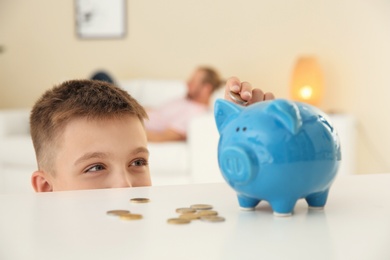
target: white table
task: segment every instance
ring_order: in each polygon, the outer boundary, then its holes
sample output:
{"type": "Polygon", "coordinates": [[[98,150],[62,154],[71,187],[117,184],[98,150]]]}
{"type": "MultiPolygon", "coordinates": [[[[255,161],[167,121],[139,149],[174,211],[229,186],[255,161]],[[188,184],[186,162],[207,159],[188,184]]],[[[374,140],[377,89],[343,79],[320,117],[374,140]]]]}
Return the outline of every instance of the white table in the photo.
{"type": "Polygon", "coordinates": [[[32,193],[0,195],[0,259],[162,259],[355,259],[390,259],[390,174],[372,174],[374,175],[339,176],[332,187],[327,205],[324,211],[309,210],[305,202],[300,199],[292,217],[284,218],[274,217],[267,203],[262,202],[254,212],[240,211],[233,190],[224,183],[151,187],[141,188],[80,191],[36,194],[32,193]],[[195,203],[210,203],[227,221],[220,223],[207,223],[199,221],[186,225],[171,225],[166,223],[167,218],[176,217],[175,208],[188,206],[195,203]],[[124,221],[106,215],[106,211],[113,209],[128,209],[135,213],[143,213],[144,219],[136,221],[124,221]],[[133,197],[148,197],[152,201],[148,204],[130,204],[129,199],[133,197]]]}

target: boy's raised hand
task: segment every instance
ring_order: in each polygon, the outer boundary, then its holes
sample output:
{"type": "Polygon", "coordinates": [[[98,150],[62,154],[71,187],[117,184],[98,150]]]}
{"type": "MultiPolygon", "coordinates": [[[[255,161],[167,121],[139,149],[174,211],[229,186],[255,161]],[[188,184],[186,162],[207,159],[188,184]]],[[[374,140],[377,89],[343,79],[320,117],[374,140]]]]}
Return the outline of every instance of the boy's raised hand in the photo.
{"type": "Polygon", "coordinates": [[[264,93],[261,89],[255,88],[252,87],[250,83],[246,82],[242,82],[236,77],[232,77],[227,80],[225,88],[225,99],[233,102],[238,103],[231,97],[230,92],[233,92],[239,95],[243,101],[247,101],[246,106],[254,103],[262,101],[275,99],[274,95],[272,93],[268,92],[264,93]]]}

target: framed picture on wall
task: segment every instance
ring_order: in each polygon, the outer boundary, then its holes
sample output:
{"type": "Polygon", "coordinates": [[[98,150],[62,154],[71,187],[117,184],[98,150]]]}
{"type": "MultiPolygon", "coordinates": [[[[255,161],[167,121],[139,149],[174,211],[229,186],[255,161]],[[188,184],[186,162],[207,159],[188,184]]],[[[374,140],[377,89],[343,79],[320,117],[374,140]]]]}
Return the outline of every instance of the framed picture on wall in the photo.
{"type": "Polygon", "coordinates": [[[75,0],[76,33],[79,38],[88,39],[120,38],[124,38],[126,34],[126,0],[75,0]]]}

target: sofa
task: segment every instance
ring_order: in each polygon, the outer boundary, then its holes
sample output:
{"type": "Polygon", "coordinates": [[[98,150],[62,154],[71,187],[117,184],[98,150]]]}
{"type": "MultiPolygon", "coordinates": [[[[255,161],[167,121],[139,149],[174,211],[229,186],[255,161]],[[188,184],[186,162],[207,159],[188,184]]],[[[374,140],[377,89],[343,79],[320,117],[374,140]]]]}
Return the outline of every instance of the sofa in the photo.
{"type": "MultiPolygon", "coordinates": [[[[186,141],[159,143],[149,143],[150,158],[149,162],[153,185],[170,185],[194,183],[217,182],[223,181],[219,169],[217,159],[217,150],[219,135],[214,121],[213,106],[215,99],[224,97],[222,88],[213,94],[208,112],[191,120],[186,141]]],[[[37,168],[33,146],[29,133],[29,118],[30,108],[16,109],[0,110],[0,193],[21,192],[31,192],[30,175],[37,168]]],[[[165,80],[134,79],[119,81],[118,85],[127,91],[145,107],[150,108],[156,107],[172,99],[185,95],[186,91],[185,82],[177,80],[165,80]]],[[[336,114],[330,116],[339,134],[341,141],[343,161],[339,174],[351,174],[355,172],[355,119],[349,115],[336,114]]]]}

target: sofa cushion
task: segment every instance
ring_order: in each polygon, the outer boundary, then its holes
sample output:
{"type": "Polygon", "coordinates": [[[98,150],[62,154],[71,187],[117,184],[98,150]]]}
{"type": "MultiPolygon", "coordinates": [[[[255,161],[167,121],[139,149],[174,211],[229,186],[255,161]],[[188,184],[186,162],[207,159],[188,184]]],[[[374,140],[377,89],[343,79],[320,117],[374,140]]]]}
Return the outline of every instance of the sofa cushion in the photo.
{"type": "Polygon", "coordinates": [[[176,80],[154,80],[138,79],[136,80],[120,81],[119,86],[128,92],[132,96],[142,105],[145,107],[156,107],[179,97],[183,97],[187,90],[186,85],[184,81],[176,80]]]}
{"type": "Polygon", "coordinates": [[[189,162],[188,153],[188,146],[186,142],[166,142],[164,143],[148,143],[148,149],[150,153],[149,162],[149,167],[152,174],[154,173],[157,174],[164,171],[175,171],[179,172],[188,171],[189,162]]]}
{"type": "Polygon", "coordinates": [[[32,174],[36,169],[35,167],[2,167],[0,164],[0,194],[17,193],[30,193],[34,192],[31,182],[31,178],[32,174]]]}
{"type": "Polygon", "coordinates": [[[29,134],[29,124],[30,108],[23,108],[19,109],[9,109],[0,111],[0,138],[6,138],[12,135],[20,135],[29,134]]]}
{"type": "Polygon", "coordinates": [[[36,159],[35,157],[35,153],[30,135],[12,135],[0,140],[0,163],[6,166],[20,166],[37,167],[36,159]]]}

